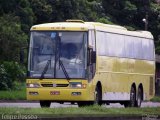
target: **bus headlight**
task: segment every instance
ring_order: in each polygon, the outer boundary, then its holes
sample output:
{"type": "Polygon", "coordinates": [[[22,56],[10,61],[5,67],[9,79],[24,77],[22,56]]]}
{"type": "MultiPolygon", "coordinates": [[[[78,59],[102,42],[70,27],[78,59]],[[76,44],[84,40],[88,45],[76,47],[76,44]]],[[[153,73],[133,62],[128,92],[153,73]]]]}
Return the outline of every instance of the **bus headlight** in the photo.
{"type": "Polygon", "coordinates": [[[27,83],[27,88],[39,88],[41,86],[37,83],[27,83]]]}
{"type": "Polygon", "coordinates": [[[70,85],[71,88],[82,88],[82,84],[78,82],[71,82],[70,85]]]}
{"type": "Polygon", "coordinates": [[[79,82],[71,82],[70,85],[71,88],[86,88],[86,84],[83,84],[79,82]]]}

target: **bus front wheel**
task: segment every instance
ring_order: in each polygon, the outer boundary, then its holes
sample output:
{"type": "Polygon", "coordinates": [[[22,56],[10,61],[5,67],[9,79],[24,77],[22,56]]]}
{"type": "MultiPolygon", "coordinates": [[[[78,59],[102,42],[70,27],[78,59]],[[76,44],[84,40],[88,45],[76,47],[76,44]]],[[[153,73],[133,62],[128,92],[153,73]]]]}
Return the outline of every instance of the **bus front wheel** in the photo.
{"type": "Polygon", "coordinates": [[[49,108],[51,104],[51,102],[49,101],[40,101],[40,105],[42,108],[47,107],[49,108]]]}
{"type": "Polygon", "coordinates": [[[93,105],[92,102],[88,101],[84,101],[76,103],[78,104],[78,107],[83,107],[93,105]]]}
{"type": "Polygon", "coordinates": [[[95,91],[95,97],[94,104],[101,105],[102,105],[102,93],[101,86],[99,85],[97,85],[95,91]]]}

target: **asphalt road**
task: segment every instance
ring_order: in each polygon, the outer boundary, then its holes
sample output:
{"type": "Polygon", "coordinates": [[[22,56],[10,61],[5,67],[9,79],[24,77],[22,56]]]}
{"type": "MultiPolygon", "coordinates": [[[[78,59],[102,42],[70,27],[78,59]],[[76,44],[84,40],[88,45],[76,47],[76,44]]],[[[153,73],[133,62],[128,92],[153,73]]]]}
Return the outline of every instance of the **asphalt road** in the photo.
{"type": "MultiPolygon", "coordinates": [[[[0,105],[0,107],[14,107],[29,108],[40,108],[40,104],[37,102],[30,102],[32,103],[26,102],[1,102],[0,105]]],[[[66,107],[78,107],[78,105],[76,104],[72,105],[69,103],[60,104],[58,103],[52,103],[51,106],[51,108],[66,107]]],[[[154,102],[143,102],[141,106],[144,107],[160,107],[160,103],[154,102]]],[[[111,108],[123,108],[124,106],[117,103],[113,104],[107,105],[104,105],[104,107],[111,108]]]]}

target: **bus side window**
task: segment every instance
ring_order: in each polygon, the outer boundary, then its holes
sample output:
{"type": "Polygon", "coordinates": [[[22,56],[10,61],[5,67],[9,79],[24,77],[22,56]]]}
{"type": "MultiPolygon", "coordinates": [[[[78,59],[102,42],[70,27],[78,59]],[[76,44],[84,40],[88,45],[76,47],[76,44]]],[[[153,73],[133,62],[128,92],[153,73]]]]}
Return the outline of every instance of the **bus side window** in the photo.
{"type": "Polygon", "coordinates": [[[89,46],[92,46],[93,47],[93,51],[96,51],[95,42],[95,34],[94,30],[90,30],[89,33],[89,46]]]}

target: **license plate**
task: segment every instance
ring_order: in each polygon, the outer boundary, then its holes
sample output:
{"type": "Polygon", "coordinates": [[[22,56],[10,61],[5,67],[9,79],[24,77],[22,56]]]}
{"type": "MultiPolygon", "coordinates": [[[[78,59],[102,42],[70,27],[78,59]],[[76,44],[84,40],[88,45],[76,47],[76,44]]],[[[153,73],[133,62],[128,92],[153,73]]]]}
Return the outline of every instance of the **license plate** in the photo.
{"type": "Polygon", "coordinates": [[[50,95],[60,95],[60,91],[50,91],[50,95]]]}

